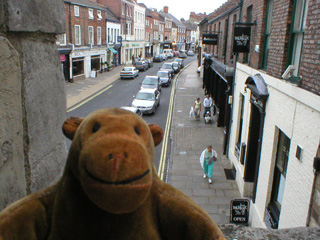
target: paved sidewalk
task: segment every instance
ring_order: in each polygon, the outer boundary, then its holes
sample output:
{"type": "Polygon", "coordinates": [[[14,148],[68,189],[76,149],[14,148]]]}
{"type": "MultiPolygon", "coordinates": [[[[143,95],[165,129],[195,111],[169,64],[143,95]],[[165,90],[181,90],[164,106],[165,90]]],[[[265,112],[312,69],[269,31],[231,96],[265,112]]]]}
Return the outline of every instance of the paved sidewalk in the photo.
{"type": "MultiPolygon", "coordinates": [[[[204,92],[202,88],[202,80],[196,72],[198,62],[194,61],[180,74],[177,80],[176,90],[173,111],[173,118],[171,130],[172,150],[169,170],[168,183],[169,183],[189,196],[211,215],[213,220],[218,224],[224,224],[229,223],[230,207],[230,201],[235,198],[241,198],[235,181],[226,179],[224,168],[231,168],[230,162],[223,154],[223,128],[216,128],[216,121],[212,124],[205,124],[203,118],[199,121],[189,117],[189,113],[190,109],[197,97],[200,97],[202,103],[204,96],[204,92]],[[201,152],[205,149],[208,144],[211,144],[218,154],[218,161],[214,164],[213,179],[213,184],[208,184],[207,179],[203,179],[203,172],[199,160],[201,152]]],[[[201,116],[204,113],[202,108],[201,116]]]]}
{"type": "Polygon", "coordinates": [[[120,65],[118,66],[113,68],[111,71],[102,73],[97,73],[97,77],[95,78],[88,78],[80,80],[76,80],[72,83],[67,82],[66,85],[67,105],[67,109],[69,109],[84,100],[106,87],[115,81],[120,77],[120,72],[125,65],[120,65]]]}
{"type": "MultiPolygon", "coordinates": [[[[217,224],[224,224],[229,222],[230,202],[233,198],[239,198],[240,196],[236,183],[232,180],[227,180],[224,172],[224,168],[231,168],[229,161],[222,153],[223,149],[223,128],[216,128],[215,121],[213,125],[205,125],[203,119],[197,121],[188,116],[191,107],[198,96],[203,102],[204,94],[202,87],[202,79],[196,74],[197,65],[197,61],[194,61],[181,72],[177,80],[175,99],[173,109],[173,118],[170,137],[172,141],[170,163],[167,182],[183,192],[195,200],[200,206],[206,210],[217,224]],[[202,179],[203,171],[200,165],[199,158],[201,153],[210,143],[218,154],[218,161],[215,163],[213,177],[213,184],[208,184],[207,179],[202,179]]],[[[97,78],[89,78],[82,80],[78,80],[73,83],[66,83],[67,103],[67,110],[103,89],[119,78],[119,74],[123,66],[118,66],[109,72],[98,74],[97,78]]]]}

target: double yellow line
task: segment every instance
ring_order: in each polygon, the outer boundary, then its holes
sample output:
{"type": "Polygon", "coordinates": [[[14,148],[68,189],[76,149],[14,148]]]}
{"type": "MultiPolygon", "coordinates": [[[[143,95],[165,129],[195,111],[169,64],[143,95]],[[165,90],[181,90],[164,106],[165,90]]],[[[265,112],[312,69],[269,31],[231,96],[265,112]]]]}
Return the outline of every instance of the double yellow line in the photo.
{"type": "Polygon", "coordinates": [[[158,171],[158,175],[161,180],[163,180],[165,171],[166,159],[168,143],[169,136],[171,125],[170,123],[172,119],[173,107],[174,98],[176,85],[176,80],[179,74],[177,75],[176,75],[173,81],[172,86],[171,94],[170,99],[168,113],[167,118],[165,131],[163,141],[162,149],[161,153],[159,166],[158,171]]]}

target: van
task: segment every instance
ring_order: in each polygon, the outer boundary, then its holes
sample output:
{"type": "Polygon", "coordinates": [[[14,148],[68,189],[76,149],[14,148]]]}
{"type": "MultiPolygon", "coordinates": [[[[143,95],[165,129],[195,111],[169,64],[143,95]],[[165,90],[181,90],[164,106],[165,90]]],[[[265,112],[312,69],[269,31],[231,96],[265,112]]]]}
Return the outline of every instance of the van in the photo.
{"type": "Polygon", "coordinates": [[[164,53],[168,58],[172,58],[174,55],[172,49],[164,49],[163,51],[163,55],[164,53]]]}
{"type": "Polygon", "coordinates": [[[178,56],[180,58],[186,58],[187,56],[186,51],[184,50],[180,50],[178,56]]]}

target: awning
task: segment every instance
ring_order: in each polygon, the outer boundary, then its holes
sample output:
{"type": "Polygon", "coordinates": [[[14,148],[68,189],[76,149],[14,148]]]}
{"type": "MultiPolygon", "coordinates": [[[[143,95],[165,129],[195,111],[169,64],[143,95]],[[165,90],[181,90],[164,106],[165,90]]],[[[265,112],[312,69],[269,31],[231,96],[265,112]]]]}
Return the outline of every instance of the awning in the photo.
{"type": "Polygon", "coordinates": [[[107,48],[114,54],[117,54],[117,51],[112,47],[107,48]]]}

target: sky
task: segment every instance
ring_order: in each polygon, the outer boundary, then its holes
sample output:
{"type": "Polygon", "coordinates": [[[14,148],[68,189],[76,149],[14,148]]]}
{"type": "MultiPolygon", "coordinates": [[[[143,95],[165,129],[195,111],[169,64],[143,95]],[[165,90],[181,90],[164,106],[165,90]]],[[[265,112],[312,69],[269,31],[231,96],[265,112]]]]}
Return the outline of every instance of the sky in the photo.
{"type": "Polygon", "coordinates": [[[149,8],[156,8],[158,12],[159,11],[165,6],[169,6],[169,13],[170,13],[175,17],[180,20],[182,18],[183,18],[188,21],[190,14],[190,12],[200,13],[204,13],[208,14],[212,12],[219,7],[225,2],[228,0],[138,0],[138,3],[143,3],[149,8]]]}

